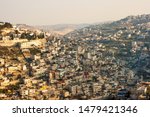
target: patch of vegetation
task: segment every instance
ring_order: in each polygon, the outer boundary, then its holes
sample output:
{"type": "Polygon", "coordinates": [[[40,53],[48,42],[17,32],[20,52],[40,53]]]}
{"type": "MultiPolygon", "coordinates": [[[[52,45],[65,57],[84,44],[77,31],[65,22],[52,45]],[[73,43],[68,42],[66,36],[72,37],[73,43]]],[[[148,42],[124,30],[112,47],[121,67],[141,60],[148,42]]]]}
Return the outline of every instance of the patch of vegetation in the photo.
{"type": "MultiPolygon", "coordinates": [[[[0,30],[4,29],[5,28],[12,28],[13,27],[12,24],[11,24],[7,22],[6,22],[2,25],[0,25],[0,30]]],[[[4,22],[0,22],[1,23],[2,23],[4,22]]]]}
{"type": "Polygon", "coordinates": [[[35,54],[41,53],[40,49],[34,48],[30,48],[30,53],[33,55],[37,55],[35,54]]]}

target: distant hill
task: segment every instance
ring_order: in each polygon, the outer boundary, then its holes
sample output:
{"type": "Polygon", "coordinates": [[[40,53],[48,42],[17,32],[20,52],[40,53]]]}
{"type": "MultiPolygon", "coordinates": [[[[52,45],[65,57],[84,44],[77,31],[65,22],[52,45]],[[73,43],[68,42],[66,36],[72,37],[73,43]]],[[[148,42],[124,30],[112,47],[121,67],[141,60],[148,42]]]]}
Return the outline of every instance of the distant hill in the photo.
{"type": "Polygon", "coordinates": [[[70,32],[78,29],[83,28],[87,26],[89,26],[89,24],[58,24],[56,25],[47,25],[39,26],[35,26],[36,28],[47,32],[61,34],[59,35],[64,35],[70,32]]]}
{"type": "Polygon", "coordinates": [[[15,25],[19,28],[23,28],[29,30],[37,30],[36,27],[25,24],[17,24],[15,25]]]}

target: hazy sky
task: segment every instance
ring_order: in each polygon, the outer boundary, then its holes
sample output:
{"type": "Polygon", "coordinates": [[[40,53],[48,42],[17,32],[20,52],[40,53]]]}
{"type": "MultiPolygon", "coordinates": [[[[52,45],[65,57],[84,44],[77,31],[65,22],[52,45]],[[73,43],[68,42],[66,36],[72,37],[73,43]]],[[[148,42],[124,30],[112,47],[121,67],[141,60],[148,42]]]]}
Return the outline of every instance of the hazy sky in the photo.
{"type": "Polygon", "coordinates": [[[23,23],[31,25],[41,25],[69,23],[73,24],[76,23],[91,23],[95,22],[108,21],[117,20],[121,18],[123,18],[129,15],[148,14],[150,14],[150,0],[0,0],[0,21],[8,21],[12,23],[23,23]]]}

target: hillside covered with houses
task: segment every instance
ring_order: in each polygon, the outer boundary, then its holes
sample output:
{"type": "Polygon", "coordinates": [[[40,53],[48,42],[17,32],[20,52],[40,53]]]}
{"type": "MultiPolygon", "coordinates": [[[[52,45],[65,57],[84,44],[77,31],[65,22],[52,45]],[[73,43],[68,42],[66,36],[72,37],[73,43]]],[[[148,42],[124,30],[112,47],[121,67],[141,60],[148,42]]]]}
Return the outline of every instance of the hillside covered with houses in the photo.
{"type": "Polygon", "coordinates": [[[32,28],[27,28],[20,26],[13,25],[9,23],[0,22],[0,99],[37,99],[41,100],[48,99],[58,99],[62,100],[81,99],[126,99],[130,100],[141,99],[150,99],[150,15],[141,15],[137,16],[129,16],[123,19],[114,22],[92,25],[79,29],[73,31],[63,36],[55,34],[51,34],[32,28]]]}

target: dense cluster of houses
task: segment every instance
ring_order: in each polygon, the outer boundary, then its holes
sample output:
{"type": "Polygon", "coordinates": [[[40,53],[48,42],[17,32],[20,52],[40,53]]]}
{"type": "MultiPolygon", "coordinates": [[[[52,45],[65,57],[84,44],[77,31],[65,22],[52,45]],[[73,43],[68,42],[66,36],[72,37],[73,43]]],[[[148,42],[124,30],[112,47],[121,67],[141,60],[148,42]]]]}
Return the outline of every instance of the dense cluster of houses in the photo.
{"type": "Polygon", "coordinates": [[[11,40],[16,40],[25,39],[30,40],[41,39],[46,37],[46,33],[42,31],[35,29],[29,29],[25,27],[18,26],[9,24],[10,23],[0,22],[0,27],[2,27],[0,31],[0,40],[4,41],[11,40]]]}
{"type": "MultiPolygon", "coordinates": [[[[149,67],[150,65],[149,61],[150,59],[150,40],[149,42],[150,34],[150,29],[146,28],[145,24],[136,26],[132,26],[120,27],[116,29],[113,28],[109,29],[106,27],[103,29],[99,28],[98,29],[99,25],[89,27],[76,31],[64,36],[54,36],[44,37],[34,40],[29,40],[25,42],[20,42],[21,46],[18,47],[19,54],[13,57],[7,56],[0,56],[0,99],[52,99],[60,99],[64,100],[71,99],[149,99],[150,97],[149,85],[150,71],[149,67]],[[33,49],[39,50],[33,54],[33,49]]],[[[25,33],[18,30],[19,34],[15,33],[13,37],[20,39],[19,35],[25,33]]],[[[5,41],[6,36],[2,35],[2,40],[5,41]]],[[[17,47],[9,46],[12,50],[17,47]]],[[[36,33],[30,32],[30,35],[35,35],[36,33]]]]}

